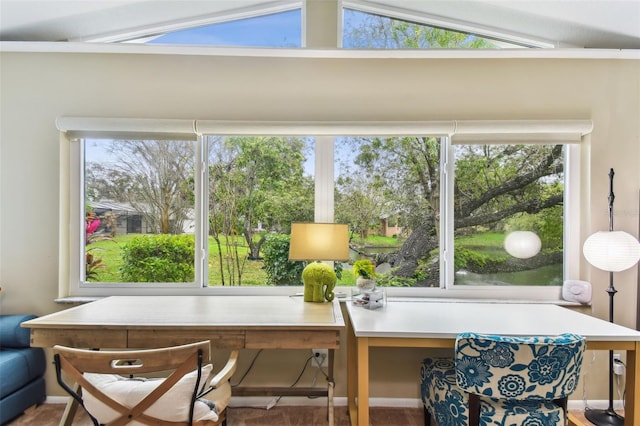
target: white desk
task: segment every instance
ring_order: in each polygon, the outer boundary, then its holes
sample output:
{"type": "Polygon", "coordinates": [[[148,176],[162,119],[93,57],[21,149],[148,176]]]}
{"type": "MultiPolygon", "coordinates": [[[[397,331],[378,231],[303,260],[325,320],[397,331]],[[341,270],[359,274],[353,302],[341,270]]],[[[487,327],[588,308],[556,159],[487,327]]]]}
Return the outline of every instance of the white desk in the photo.
{"type": "Polygon", "coordinates": [[[631,426],[640,422],[640,417],[635,412],[635,407],[640,406],[640,393],[636,389],[636,383],[640,383],[640,332],[558,306],[549,304],[487,303],[440,301],[432,299],[408,299],[401,301],[390,300],[382,309],[368,310],[347,302],[349,318],[347,325],[347,393],[351,425],[369,425],[369,347],[402,347],[453,348],[456,336],[459,332],[472,332],[518,336],[533,335],[555,335],[567,332],[579,334],[587,337],[587,349],[598,350],[626,350],[627,354],[625,425],[631,426]]]}

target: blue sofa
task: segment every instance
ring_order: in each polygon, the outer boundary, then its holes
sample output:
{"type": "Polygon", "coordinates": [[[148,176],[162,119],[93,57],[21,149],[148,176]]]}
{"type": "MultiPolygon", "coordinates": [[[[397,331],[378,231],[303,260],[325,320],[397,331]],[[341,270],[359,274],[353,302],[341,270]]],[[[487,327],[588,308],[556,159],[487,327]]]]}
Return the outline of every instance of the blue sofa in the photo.
{"type": "Polygon", "coordinates": [[[44,376],[46,364],[43,348],[30,348],[30,330],[19,326],[23,322],[35,318],[35,315],[0,315],[0,424],[4,425],[22,413],[25,409],[44,402],[46,395],[44,376]]]}

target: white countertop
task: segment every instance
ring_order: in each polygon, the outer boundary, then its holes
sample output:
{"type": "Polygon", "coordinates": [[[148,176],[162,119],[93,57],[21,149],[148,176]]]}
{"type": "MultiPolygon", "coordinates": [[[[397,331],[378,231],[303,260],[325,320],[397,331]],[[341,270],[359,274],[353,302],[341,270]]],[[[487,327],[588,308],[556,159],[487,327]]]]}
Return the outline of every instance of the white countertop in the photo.
{"type": "Polygon", "coordinates": [[[612,341],[640,341],[640,332],[562,307],[551,304],[464,302],[443,301],[431,299],[407,299],[402,301],[391,300],[382,308],[370,310],[354,305],[347,300],[347,307],[356,337],[435,338],[455,338],[458,333],[467,332],[520,336],[525,335],[556,335],[564,333],[576,333],[584,336],[589,340],[612,341]]]}

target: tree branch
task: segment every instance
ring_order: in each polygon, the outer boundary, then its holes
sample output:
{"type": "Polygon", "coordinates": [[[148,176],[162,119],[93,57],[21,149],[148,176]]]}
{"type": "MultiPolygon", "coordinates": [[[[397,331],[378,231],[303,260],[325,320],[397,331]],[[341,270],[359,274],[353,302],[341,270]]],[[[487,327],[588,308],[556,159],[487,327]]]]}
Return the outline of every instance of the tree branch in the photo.
{"type": "Polygon", "coordinates": [[[560,205],[563,201],[563,195],[559,194],[550,197],[544,200],[531,200],[519,203],[498,211],[488,214],[473,216],[467,216],[463,217],[459,216],[455,219],[454,226],[456,229],[484,224],[493,223],[517,213],[525,213],[534,214],[539,212],[544,209],[558,205],[560,205]]]}

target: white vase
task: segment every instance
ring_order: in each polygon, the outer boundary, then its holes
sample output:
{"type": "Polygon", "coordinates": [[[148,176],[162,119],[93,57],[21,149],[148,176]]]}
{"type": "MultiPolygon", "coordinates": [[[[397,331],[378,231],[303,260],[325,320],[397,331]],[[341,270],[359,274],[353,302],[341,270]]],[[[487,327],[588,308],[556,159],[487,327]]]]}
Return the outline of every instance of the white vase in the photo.
{"type": "Polygon", "coordinates": [[[372,290],[375,288],[376,280],[373,278],[368,278],[358,277],[356,280],[356,284],[359,289],[364,290],[372,290]]]}

